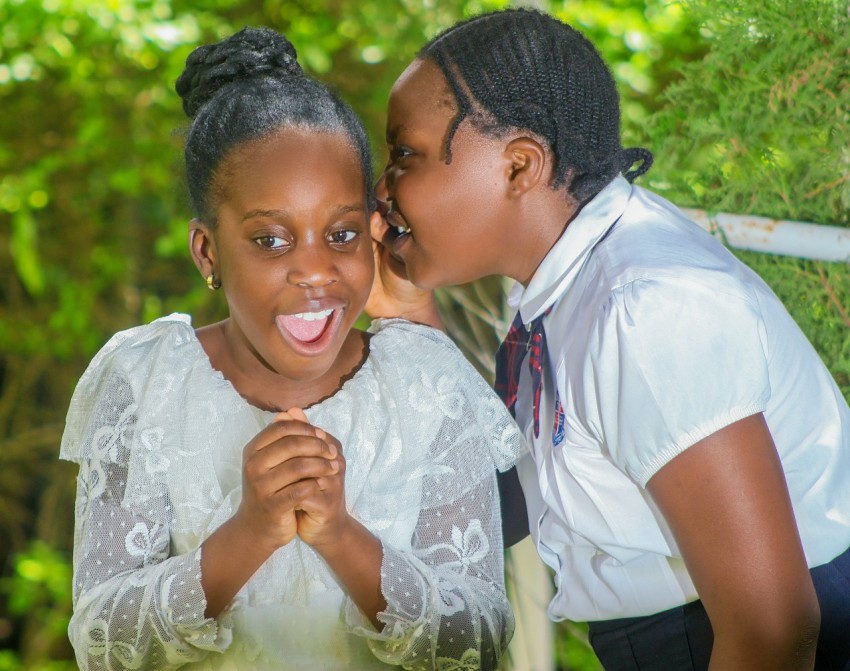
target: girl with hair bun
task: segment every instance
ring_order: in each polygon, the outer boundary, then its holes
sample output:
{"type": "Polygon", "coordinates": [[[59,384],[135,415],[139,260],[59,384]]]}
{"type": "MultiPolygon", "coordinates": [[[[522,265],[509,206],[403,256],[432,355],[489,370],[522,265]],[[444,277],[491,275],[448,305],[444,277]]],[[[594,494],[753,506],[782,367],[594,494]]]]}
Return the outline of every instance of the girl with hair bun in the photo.
{"type": "Polygon", "coordinates": [[[513,616],[505,595],[496,470],[512,467],[523,445],[518,429],[497,397],[442,332],[400,319],[377,320],[368,333],[354,328],[373,283],[371,162],[364,129],[352,110],[325,87],[300,71],[293,46],[274,30],[247,28],[221,42],[196,48],[175,86],[191,121],[185,145],[187,180],[196,215],[189,225],[190,252],[209,289],[223,293],[231,315],[222,322],[194,329],[188,316],[175,314],[115,335],[95,357],[74,392],[60,455],[79,464],[74,557],[73,613],[69,632],[81,669],[384,669],[495,669],[513,632],[513,616]]]}
{"type": "Polygon", "coordinates": [[[549,15],[529,10],[509,10],[477,16],[434,37],[396,81],[389,98],[387,133],[389,159],[377,193],[387,220],[374,228],[381,261],[369,312],[440,323],[427,292],[416,292],[407,279],[424,289],[502,274],[517,281],[508,299],[517,316],[496,359],[496,387],[524,430],[531,452],[517,466],[522,491],[506,476],[502,509],[508,529],[528,525],[542,559],[554,570],[557,591],[548,608],[550,618],[589,622],[590,642],[607,670],[658,671],[817,669],[850,670],[850,409],[822,361],[767,285],[716,240],[661,197],[630,183],[652,163],[649,151],[620,147],[618,93],[605,63],[584,35],[549,15]]]}

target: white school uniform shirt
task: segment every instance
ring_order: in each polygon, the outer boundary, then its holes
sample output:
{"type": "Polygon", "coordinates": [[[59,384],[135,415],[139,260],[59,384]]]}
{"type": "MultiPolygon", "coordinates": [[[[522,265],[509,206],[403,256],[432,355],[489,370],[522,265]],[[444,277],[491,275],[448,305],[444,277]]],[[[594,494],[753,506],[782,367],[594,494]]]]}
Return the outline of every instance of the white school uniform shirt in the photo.
{"type": "Polygon", "coordinates": [[[827,563],[850,545],[850,411],[835,382],[813,348],[767,285],[720,243],[661,197],[618,177],[583,208],[545,258],[526,288],[516,284],[509,299],[526,324],[552,306],[544,320],[549,358],[541,398],[539,437],[534,437],[531,414],[531,386],[526,365],[520,377],[517,417],[532,450],[517,466],[527,501],[532,536],[542,559],[554,570],[557,592],[547,610],[553,620],[593,621],[652,614],[699,598],[667,525],[644,487],[651,477],[676,455],[725,426],[756,413],[764,413],[783,466],[809,567],[827,563]]]}

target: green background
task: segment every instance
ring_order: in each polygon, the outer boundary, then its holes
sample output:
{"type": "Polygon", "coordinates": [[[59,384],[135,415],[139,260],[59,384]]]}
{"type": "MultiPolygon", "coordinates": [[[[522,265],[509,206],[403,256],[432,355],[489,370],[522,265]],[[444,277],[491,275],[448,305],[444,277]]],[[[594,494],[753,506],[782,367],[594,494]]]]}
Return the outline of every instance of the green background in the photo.
{"type": "MultiPolygon", "coordinates": [[[[65,634],[70,607],[70,549],[72,545],[74,468],[56,459],[70,394],[90,358],[113,332],[174,311],[190,312],[198,325],[222,316],[221,297],[206,291],[187,254],[185,225],[190,215],[181,172],[181,139],[185,121],[173,85],[191,48],[247,25],[268,25],[285,32],[297,48],[304,67],[336,87],[366,121],[379,167],[383,162],[383,112],[389,86],[427,38],[462,17],[510,4],[496,1],[310,0],[291,1],[179,0],[0,0],[0,670],[75,668],[65,634]]],[[[847,227],[850,207],[850,31],[847,0],[754,0],[612,1],[536,2],[586,32],[611,65],[622,95],[624,144],[648,146],[656,155],[656,165],[640,182],[683,206],[847,227]]],[[[816,346],[845,393],[850,395],[850,279],[845,265],[742,252],[741,257],[767,279],[816,346]]],[[[455,337],[486,376],[504,316],[499,281],[444,292],[440,298],[455,337]],[[472,295],[485,309],[465,309],[472,295]]],[[[560,625],[556,656],[561,669],[597,669],[582,639],[582,627],[560,625]]]]}

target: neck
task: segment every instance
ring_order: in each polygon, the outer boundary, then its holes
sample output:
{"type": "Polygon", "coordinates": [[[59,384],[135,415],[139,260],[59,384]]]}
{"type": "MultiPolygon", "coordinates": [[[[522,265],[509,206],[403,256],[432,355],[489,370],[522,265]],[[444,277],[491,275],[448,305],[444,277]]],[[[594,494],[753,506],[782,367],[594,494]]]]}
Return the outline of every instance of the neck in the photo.
{"type": "Polygon", "coordinates": [[[295,407],[303,409],[320,402],[334,395],[341,387],[362,365],[368,355],[368,334],[353,328],[347,336],[333,366],[326,373],[315,379],[295,380],[282,376],[270,367],[244,340],[230,320],[226,320],[198,330],[197,334],[213,368],[221,372],[239,394],[251,405],[264,410],[279,412],[295,407]]]}
{"type": "Polygon", "coordinates": [[[516,234],[509,248],[517,251],[506,260],[507,267],[503,274],[527,286],[540,264],[580,210],[580,205],[562,189],[557,190],[546,187],[517,201],[514,230],[516,234]]]}

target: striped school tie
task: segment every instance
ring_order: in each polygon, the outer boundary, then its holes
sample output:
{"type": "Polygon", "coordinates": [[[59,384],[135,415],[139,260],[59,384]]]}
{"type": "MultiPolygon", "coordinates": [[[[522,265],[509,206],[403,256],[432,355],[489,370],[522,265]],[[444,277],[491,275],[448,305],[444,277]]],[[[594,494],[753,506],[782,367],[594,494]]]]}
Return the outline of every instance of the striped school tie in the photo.
{"type": "Polygon", "coordinates": [[[515,407],[521,369],[527,353],[528,365],[533,387],[533,424],[535,437],[539,437],[539,409],[542,390],[542,370],[547,363],[548,353],[546,346],[543,320],[551,311],[551,305],[546,311],[531,322],[527,329],[518,312],[509,330],[496,355],[496,373],[495,390],[507,407],[511,415],[515,417],[515,407]]]}

